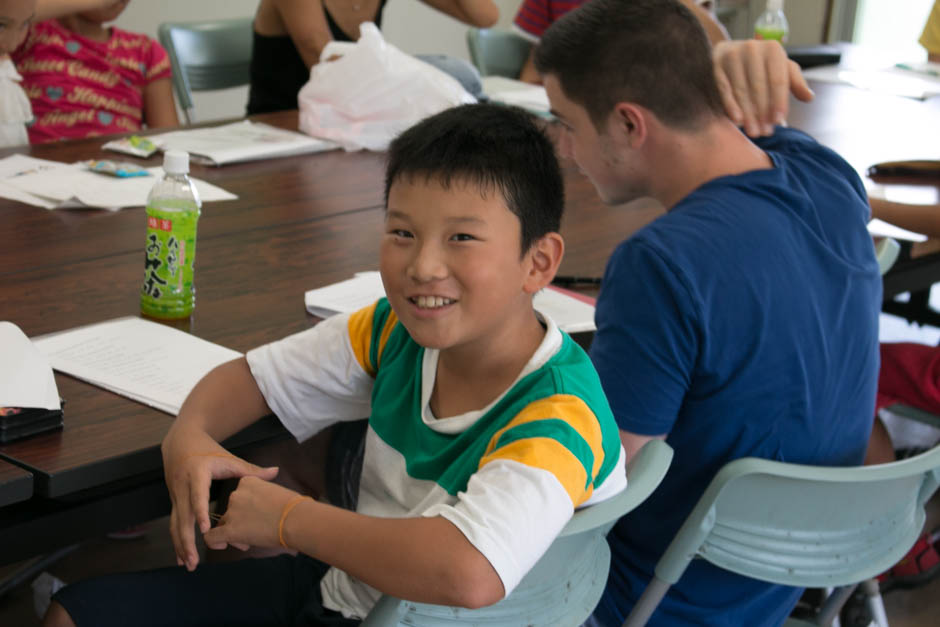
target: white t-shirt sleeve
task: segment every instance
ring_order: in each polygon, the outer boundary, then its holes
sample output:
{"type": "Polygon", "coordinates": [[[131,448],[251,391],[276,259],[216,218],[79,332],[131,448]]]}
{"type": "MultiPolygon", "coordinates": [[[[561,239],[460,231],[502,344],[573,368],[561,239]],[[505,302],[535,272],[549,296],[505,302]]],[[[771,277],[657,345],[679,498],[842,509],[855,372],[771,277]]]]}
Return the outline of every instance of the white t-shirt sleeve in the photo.
{"type": "Polygon", "coordinates": [[[326,427],[337,422],[367,418],[370,414],[373,380],[361,367],[353,354],[348,331],[349,314],[339,314],[326,319],[312,328],[249,351],[246,356],[251,371],[268,405],[297,440],[304,441],[326,427]]]}
{"type": "Polygon", "coordinates": [[[493,460],[469,478],[466,492],[460,492],[454,505],[434,505],[422,514],[428,517],[440,515],[454,524],[489,561],[501,579],[507,596],[546,551],[573,514],[571,498],[556,477],[548,471],[510,460],[493,460]]]}

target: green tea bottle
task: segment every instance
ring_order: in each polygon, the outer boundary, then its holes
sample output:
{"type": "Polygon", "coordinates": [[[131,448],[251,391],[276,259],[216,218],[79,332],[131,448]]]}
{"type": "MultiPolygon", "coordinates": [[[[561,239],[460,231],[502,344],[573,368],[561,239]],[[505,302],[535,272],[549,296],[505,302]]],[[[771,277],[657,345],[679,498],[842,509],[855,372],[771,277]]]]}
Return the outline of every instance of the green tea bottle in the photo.
{"type": "Polygon", "coordinates": [[[187,152],[170,150],[164,154],[164,174],[154,185],[148,197],[146,207],[147,223],[144,278],[141,288],[141,312],[146,316],[163,319],[177,319],[190,317],[195,303],[195,291],[193,279],[197,226],[201,205],[198,193],[189,176],[189,156],[187,152]]]}
{"type": "Polygon", "coordinates": [[[785,43],[788,37],[788,23],[783,10],[784,0],[767,0],[766,9],[756,22],[754,28],[754,35],[756,39],[773,39],[785,43]]]}

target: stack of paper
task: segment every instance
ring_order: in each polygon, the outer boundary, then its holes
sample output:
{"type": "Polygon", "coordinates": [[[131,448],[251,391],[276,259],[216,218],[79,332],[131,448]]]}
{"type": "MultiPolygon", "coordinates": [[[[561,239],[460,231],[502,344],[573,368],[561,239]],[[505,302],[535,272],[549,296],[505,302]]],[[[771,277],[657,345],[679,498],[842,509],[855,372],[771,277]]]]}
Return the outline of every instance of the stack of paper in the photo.
{"type": "MultiPolygon", "coordinates": [[[[121,178],[93,172],[83,164],[68,164],[16,154],[0,160],[0,196],[48,209],[73,208],[99,208],[115,211],[125,207],[144,206],[148,195],[158,176],[164,174],[161,167],[147,168],[152,176],[121,178]]],[[[192,178],[203,202],[234,199],[238,197],[223,189],[198,179],[192,178]]]]}
{"type": "Polygon", "coordinates": [[[487,76],[482,79],[483,90],[489,100],[520,107],[542,117],[554,117],[550,112],[550,104],[544,87],[500,76],[487,76]]]}
{"type": "Polygon", "coordinates": [[[212,127],[173,131],[147,137],[164,150],[183,150],[214,165],[319,152],[338,148],[337,144],[326,140],[314,138],[307,135],[247,120],[234,123],[212,127]]]}
{"type": "MultiPolygon", "coordinates": [[[[305,304],[307,311],[316,316],[324,318],[339,313],[350,313],[369,305],[385,295],[379,272],[359,272],[354,278],[321,288],[305,292],[305,304]]],[[[551,317],[561,329],[569,333],[575,333],[595,330],[594,319],[594,306],[586,299],[582,300],[579,296],[555,287],[550,287],[539,292],[534,298],[535,308],[551,317]]]]}
{"type": "Polygon", "coordinates": [[[214,367],[241,356],[238,352],[220,346],[167,326],[135,317],[127,317],[34,338],[33,342],[46,357],[54,369],[176,416],[186,397],[198,381],[214,367]]]}

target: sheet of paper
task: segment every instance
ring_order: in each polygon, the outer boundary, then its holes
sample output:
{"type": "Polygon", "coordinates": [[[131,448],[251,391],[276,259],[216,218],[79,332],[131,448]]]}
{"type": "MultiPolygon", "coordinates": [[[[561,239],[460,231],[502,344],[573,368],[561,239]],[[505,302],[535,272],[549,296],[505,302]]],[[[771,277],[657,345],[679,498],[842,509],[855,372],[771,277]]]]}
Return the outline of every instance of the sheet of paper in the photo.
{"type": "Polygon", "coordinates": [[[553,117],[550,111],[550,105],[544,87],[500,76],[488,76],[482,78],[483,91],[490,100],[523,108],[543,117],[553,117]]]}
{"type": "Polygon", "coordinates": [[[868,225],[868,230],[871,235],[878,237],[890,237],[894,239],[916,242],[926,241],[928,239],[926,235],[907,230],[893,225],[876,218],[873,218],[868,225]]]}
{"type": "MultiPolygon", "coordinates": [[[[48,170],[44,169],[6,179],[5,184],[18,190],[54,204],[55,208],[65,208],[67,202],[73,201],[71,206],[84,206],[115,211],[125,207],[143,206],[150,191],[156,180],[163,172],[160,166],[147,169],[153,176],[121,178],[96,173],[79,164],[48,170]]],[[[226,200],[237,198],[234,194],[199,179],[193,180],[203,202],[226,200]]]]}
{"type": "Polygon", "coordinates": [[[847,69],[837,65],[829,65],[811,68],[803,72],[805,78],[828,82],[847,84],[863,89],[923,100],[929,97],[940,94],[940,79],[926,74],[914,72],[892,66],[879,68],[859,69],[847,69]]]}
{"type": "Polygon", "coordinates": [[[35,338],[33,342],[46,357],[54,369],[91,383],[173,415],[177,414],[185,398],[199,380],[215,366],[238,357],[242,354],[165,325],[135,317],[126,317],[35,338]]]}
{"type": "Polygon", "coordinates": [[[0,359],[0,407],[60,409],[60,400],[52,370],[46,358],[14,322],[0,321],[0,344],[3,348],[3,355],[0,359]]]}
{"type": "MultiPolygon", "coordinates": [[[[378,272],[371,271],[358,273],[354,278],[306,292],[304,297],[306,309],[312,314],[322,318],[339,313],[349,313],[369,305],[386,294],[378,272]]],[[[533,299],[535,308],[551,317],[561,329],[569,333],[574,333],[595,330],[594,319],[594,307],[590,304],[567,294],[565,291],[550,287],[539,292],[533,299]]]]}
{"type": "Polygon", "coordinates": [[[238,122],[212,127],[173,131],[147,137],[165,150],[171,149],[182,150],[207,159],[217,165],[242,161],[298,155],[334,149],[339,146],[335,143],[296,132],[275,127],[265,124],[244,120],[238,122]]]}
{"type": "Polygon", "coordinates": [[[0,159],[0,179],[6,179],[15,176],[41,170],[47,170],[62,167],[69,167],[69,164],[55,161],[46,160],[20,154],[14,154],[0,159]]]}

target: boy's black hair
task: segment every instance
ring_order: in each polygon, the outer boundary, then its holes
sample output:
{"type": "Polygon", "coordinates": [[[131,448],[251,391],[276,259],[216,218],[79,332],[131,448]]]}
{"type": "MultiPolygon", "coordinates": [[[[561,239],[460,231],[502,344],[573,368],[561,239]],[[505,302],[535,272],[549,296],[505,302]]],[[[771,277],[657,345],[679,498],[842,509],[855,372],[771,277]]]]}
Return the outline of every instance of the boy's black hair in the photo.
{"type": "Polygon", "coordinates": [[[557,78],[566,97],[584,108],[599,131],[606,130],[606,122],[618,102],[634,102],[650,110],[664,123],[677,128],[697,129],[706,119],[725,115],[714,76],[710,45],[703,28],[691,11],[676,0],[592,0],[559,19],[542,35],[535,54],[535,66],[542,75],[551,74],[557,78]]]}
{"type": "Polygon", "coordinates": [[[521,253],[528,251],[532,244],[546,234],[559,230],[564,204],[562,176],[552,143],[536,125],[531,115],[518,108],[489,104],[468,104],[449,109],[425,119],[405,131],[391,143],[388,153],[385,186],[386,208],[391,185],[403,178],[422,177],[426,180],[438,182],[446,188],[456,182],[478,186],[483,195],[493,192],[500,193],[509,210],[517,216],[521,225],[521,253]]]}

